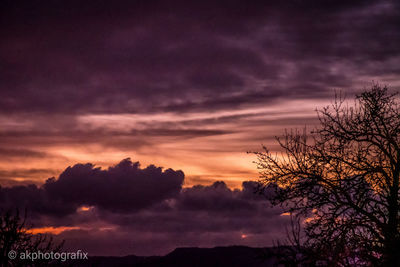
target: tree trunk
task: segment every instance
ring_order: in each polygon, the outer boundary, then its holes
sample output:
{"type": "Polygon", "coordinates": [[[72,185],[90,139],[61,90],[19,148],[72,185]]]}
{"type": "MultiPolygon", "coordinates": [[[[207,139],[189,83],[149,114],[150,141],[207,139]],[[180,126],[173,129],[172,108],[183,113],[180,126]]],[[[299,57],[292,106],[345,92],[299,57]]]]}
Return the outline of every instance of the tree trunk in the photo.
{"type": "Polygon", "coordinates": [[[399,210],[398,199],[398,180],[395,178],[394,185],[391,189],[391,193],[389,199],[389,215],[387,229],[385,236],[385,243],[383,259],[384,259],[383,266],[394,267],[400,266],[400,258],[399,245],[400,243],[398,229],[398,214],[399,210]]]}

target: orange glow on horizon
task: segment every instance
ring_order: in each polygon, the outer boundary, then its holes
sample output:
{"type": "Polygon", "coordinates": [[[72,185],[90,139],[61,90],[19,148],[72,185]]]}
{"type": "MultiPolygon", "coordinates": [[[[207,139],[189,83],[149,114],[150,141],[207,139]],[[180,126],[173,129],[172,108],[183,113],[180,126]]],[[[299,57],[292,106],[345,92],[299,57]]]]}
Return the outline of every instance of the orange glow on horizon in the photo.
{"type": "Polygon", "coordinates": [[[35,234],[43,234],[45,233],[57,235],[65,231],[72,230],[77,230],[81,228],[76,226],[74,227],[48,227],[34,228],[27,230],[28,233],[35,234]]]}

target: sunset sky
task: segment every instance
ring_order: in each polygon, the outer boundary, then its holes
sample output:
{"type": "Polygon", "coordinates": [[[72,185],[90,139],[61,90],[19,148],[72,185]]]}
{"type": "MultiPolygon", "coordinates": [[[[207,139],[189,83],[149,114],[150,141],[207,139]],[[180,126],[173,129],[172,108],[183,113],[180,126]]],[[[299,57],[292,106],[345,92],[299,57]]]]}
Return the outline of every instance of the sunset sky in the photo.
{"type": "Polygon", "coordinates": [[[209,246],[239,244],[254,246],[267,246],[282,235],[287,218],[253,192],[258,175],[253,156],[245,152],[260,150],[262,143],[274,151],[280,150],[273,138],[286,129],[312,127],[317,123],[315,109],[328,105],[337,89],[350,97],[377,82],[400,90],[400,5],[395,1],[299,1],[217,1],[123,1],[5,1],[0,3],[0,178],[2,207],[29,207],[36,232],[54,232],[59,239],[67,239],[66,248],[80,248],[94,255],[149,255],[164,254],[179,246],[209,246]]]}

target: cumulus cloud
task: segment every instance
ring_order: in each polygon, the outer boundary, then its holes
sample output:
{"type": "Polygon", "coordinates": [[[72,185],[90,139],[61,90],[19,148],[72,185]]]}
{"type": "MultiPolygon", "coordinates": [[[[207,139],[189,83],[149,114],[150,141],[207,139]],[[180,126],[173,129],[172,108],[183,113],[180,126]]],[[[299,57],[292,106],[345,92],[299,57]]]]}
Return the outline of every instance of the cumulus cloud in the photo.
{"type": "Polygon", "coordinates": [[[109,254],[123,254],[134,253],[148,255],[167,252],[178,246],[202,246],[240,244],[258,246],[269,245],[283,233],[282,224],[288,219],[281,216],[281,209],[272,207],[266,200],[266,195],[273,193],[267,190],[262,194],[256,194],[258,183],[251,181],[243,182],[241,189],[230,189],[222,180],[209,185],[199,185],[183,188],[184,172],[152,166],[141,168],[138,162],[133,162],[128,158],[105,170],[90,164],[77,164],[64,170],[58,177],[49,179],[41,186],[32,185],[4,187],[0,189],[1,208],[27,208],[35,225],[39,227],[76,227],[63,232],[56,238],[65,238],[69,248],[84,248],[95,254],[104,253],[104,247],[113,244],[109,254]],[[129,250],[125,247],[129,242],[129,250]]]}
{"type": "Polygon", "coordinates": [[[151,165],[141,170],[138,162],[134,163],[127,159],[112,167],[107,170],[102,170],[93,166],[92,164],[78,164],[72,167],[67,168],[57,179],[48,179],[44,185],[44,189],[52,198],[61,200],[70,204],[96,206],[103,209],[115,211],[129,211],[144,208],[165,199],[175,197],[180,191],[184,179],[184,175],[182,171],[176,171],[169,169],[163,171],[162,168],[151,165]]]}
{"type": "Polygon", "coordinates": [[[40,213],[48,213],[55,212],[60,215],[66,215],[75,212],[78,207],[83,205],[90,206],[95,206],[101,209],[116,211],[131,211],[148,207],[165,199],[172,198],[179,194],[184,179],[184,175],[182,171],[175,171],[171,169],[162,170],[162,168],[151,165],[141,170],[138,162],[133,163],[130,159],[125,159],[116,165],[105,170],[90,164],[77,164],[66,169],[57,179],[53,178],[48,179],[43,186],[39,187],[35,185],[8,187],[2,188],[0,192],[0,197],[3,198],[3,206],[27,208],[40,213]]]}

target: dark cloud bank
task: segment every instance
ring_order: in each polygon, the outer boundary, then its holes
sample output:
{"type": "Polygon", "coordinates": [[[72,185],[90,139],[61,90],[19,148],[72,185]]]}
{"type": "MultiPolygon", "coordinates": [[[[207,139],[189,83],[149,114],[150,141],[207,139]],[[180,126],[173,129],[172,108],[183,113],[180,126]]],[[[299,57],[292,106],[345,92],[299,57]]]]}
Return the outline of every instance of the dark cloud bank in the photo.
{"type": "Polygon", "coordinates": [[[376,78],[388,83],[393,82],[393,75],[399,75],[398,58],[400,54],[400,10],[398,1],[318,1],[253,1],[246,3],[242,1],[99,1],[95,3],[78,1],[39,1],[6,1],[1,4],[0,76],[0,112],[5,114],[26,112],[66,114],[89,113],[144,113],[166,111],[184,112],[197,110],[207,111],[261,104],[288,99],[330,97],[332,88],[348,88],[376,78]]]}
{"type": "Polygon", "coordinates": [[[164,169],[151,165],[145,168],[140,168],[139,163],[126,159],[116,165],[105,170],[89,164],[77,164],[64,170],[57,178],[50,178],[42,186],[30,185],[6,187],[0,188],[0,205],[3,209],[12,208],[28,209],[33,223],[37,227],[70,227],[79,226],[80,229],[64,231],[57,238],[67,239],[67,247],[84,249],[96,254],[127,254],[132,253],[149,255],[167,252],[177,246],[213,246],[217,245],[242,244],[257,246],[271,245],[272,239],[277,238],[282,231],[282,225],[286,220],[278,208],[271,208],[265,199],[265,195],[255,194],[257,182],[244,181],[241,189],[229,189],[223,181],[206,186],[198,185],[183,189],[184,173],[170,169],[164,169]],[[91,207],[83,211],[82,207],[91,207]]]}

